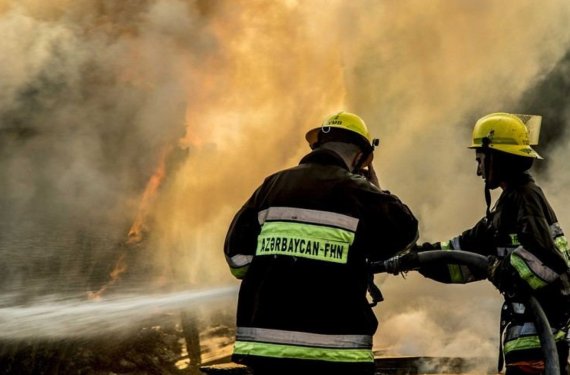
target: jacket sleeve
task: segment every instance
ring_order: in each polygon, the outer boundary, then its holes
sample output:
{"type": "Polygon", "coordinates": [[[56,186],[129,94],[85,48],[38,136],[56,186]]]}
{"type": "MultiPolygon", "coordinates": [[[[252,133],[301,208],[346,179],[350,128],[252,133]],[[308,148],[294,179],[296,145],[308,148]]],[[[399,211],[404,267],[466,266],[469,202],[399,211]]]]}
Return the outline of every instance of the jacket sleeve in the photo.
{"type": "MultiPolygon", "coordinates": [[[[438,249],[450,251],[457,250],[467,251],[483,255],[490,255],[493,246],[493,232],[490,228],[487,218],[483,218],[472,228],[465,231],[460,235],[455,237],[450,240],[439,242],[432,244],[433,249],[438,249]]],[[[486,273],[466,265],[454,264],[431,264],[423,267],[418,271],[425,277],[444,283],[456,283],[463,284],[484,279],[486,277],[486,273]]]]}
{"type": "Polygon", "coordinates": [[[545,214],[545,207],[549,207],[546,202],[542,200],[539,194],[520,194],[515,197],[518,209],[517,216],[517,231],[518,247],[502,261],[509,263],[511,267],[515,269],[519,277],[534,290],[540,289],[558,280],[562,274],[568,273],[568,264],[564,257],[567,243],[559,226],[549,224],[545,214]],[[566,243],[562,249],[555,241],[566,243]]]}
{"type": "Polygon", "coordinates": [[[372,205],[375,205],[373,224],[367,232],[372,236],[366,242],[373,245],[369,254],[369,260],[373,261],[384,260],[398,253],[409,249],[414,246],[419,236],[418,227],[418,222],[408,206],[401,202],[398,197],[387,192],[382,192],[383,197],[376,196],[377,201],[372,205]]]}
{"type": "Polygon", "coordinates": [[[224,252],[226,261],[232,274],[239,279],[243,279],[254,257],[257,245],[257,238],[261,228],[258,219],[258,210],[257,201],[262,187],[259,187],[254,193],[235,215],[229,227],[224,244],[224,252]]]}

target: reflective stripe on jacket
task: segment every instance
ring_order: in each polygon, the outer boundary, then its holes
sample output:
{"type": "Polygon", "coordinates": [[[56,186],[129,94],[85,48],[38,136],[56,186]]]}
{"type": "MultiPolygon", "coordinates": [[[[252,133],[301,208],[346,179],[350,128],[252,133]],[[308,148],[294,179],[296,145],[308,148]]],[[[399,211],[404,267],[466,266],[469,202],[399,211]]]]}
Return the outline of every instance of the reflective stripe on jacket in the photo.
{"type": "MultiPolygon", "coordinates": [[[[506,328],[504,336],[504,351],[507,356],[514,352],[524,350],[534,349],[538,351],[541,346],[539,337],[534,324],[530,322],[526,322],[517,324],[513,323],[506,328]]],[[[566,337],[568,333],[568,327],[562,327],[560,328],[552,328],[552,331],[555,342],[560,343],[566,340],[566,337]]]]}
{"type": "Polygon", "coordinates": [[[280,358],[292,358],[338,362],[370,362],[374,360],[370,349],[372,345],[372,335],[325,335],[311,333],[258,328],[238,327],[234,352],[241,355],[253,355],[280,358]]]}

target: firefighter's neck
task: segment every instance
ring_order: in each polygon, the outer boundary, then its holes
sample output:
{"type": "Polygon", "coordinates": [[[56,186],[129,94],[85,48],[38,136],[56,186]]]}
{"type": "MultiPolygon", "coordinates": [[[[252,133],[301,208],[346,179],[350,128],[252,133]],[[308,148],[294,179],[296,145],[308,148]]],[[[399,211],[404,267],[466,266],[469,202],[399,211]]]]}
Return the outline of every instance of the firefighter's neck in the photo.
{"type": "Polygon", "coordinates": [[[490,183],[487,183],[487,185],[490,190],[495,190],[493,189],[500,188],[504,191],[509,189],[512,187],[517,185],[517,178],[511,175],[506,175],[508,176],[501,175],[500,177],[494,176],[490,178],[490,183]]]}
{"type": "Polygon", "coordinates": [[[320,147],[334,152],[343,160],[347,168],[352,172],[358,166],[362,153],[359,147],[353,144],[342,142],[328,142],[321,145],[320,147]]]}

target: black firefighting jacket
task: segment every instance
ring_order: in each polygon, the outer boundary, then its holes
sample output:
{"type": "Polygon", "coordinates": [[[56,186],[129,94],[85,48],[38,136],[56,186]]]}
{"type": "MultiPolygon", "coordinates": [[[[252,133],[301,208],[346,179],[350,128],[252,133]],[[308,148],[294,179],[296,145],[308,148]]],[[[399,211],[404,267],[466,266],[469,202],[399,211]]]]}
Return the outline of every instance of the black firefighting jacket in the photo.
{"type": "MultiPolygon", "coordinates": [[[[438,243],[443,250],[461,250],[474,252],[487,256],[492,255],[500,258],[503,264],[501,268],[514,285],[503,293],[505,297],[501,320],[504,351],[507,364],[522,360],[540,359],[541,355],[539,339],[530,312],[524,303],[524,296],[516,295],[517,291],[524,294],[530,292],[539,300],[554,330],[555,340],[562,346],[567,335],[570,306],[568,278],[570,261],[570,252],[568,243],[553,211],[540,187],[536,185],[531,175],[525,172],[512,179],[500,196],[489,217],[482,218],[475,226],[449,241],[438,243]]],[[[479,280],[485,277],[466,266],[450,264],[424,267],[419,271],[425,276],[445,283],[464,283],[479,280]]]]}
{"type": "Polygon", "coordinates": [[[377,321],[366,297],[368,282],[367,261],[384,260],[414,244],[418,234],[418,222],[408,208],[395,196],[374,186],[362,176],[350,172],[341,158],[331,150],[317,149],[303,158],[298,166],[277,173],[268,177],[234,217],[225,240],[225,256],[233,274],[242,280],[238,301],[236,341],[233,358],[238,361],[244,357],[288,358],[350,363],[359,362],[372,362],[372,337],[377,327],[377,321]]]}

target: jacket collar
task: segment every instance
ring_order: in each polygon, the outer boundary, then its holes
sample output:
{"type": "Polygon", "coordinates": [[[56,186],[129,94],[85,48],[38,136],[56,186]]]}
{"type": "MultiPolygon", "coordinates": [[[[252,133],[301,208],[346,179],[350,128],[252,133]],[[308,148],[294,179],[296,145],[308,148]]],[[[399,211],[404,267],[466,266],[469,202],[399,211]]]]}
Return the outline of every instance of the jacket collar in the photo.
{"type": "Polygon", "coordinates": [[[518,187],[523,186],[529,183],[534,183],[534,179],[528,171],[525,171],[509,177],[509,178],[506,182],[507,186],[507,190],[510,190],[515,189],[518,187]]]}
{"type": "Polygon", "coordinates": [[[343,168],[348,170],[348,168],[344,161],[337,153],[332,150],[328,149],[315,149],[310,153],[304,156],[301,160],[299,164],[308,164],[310,163],[326,165],[335,165],[343,168]]]}

